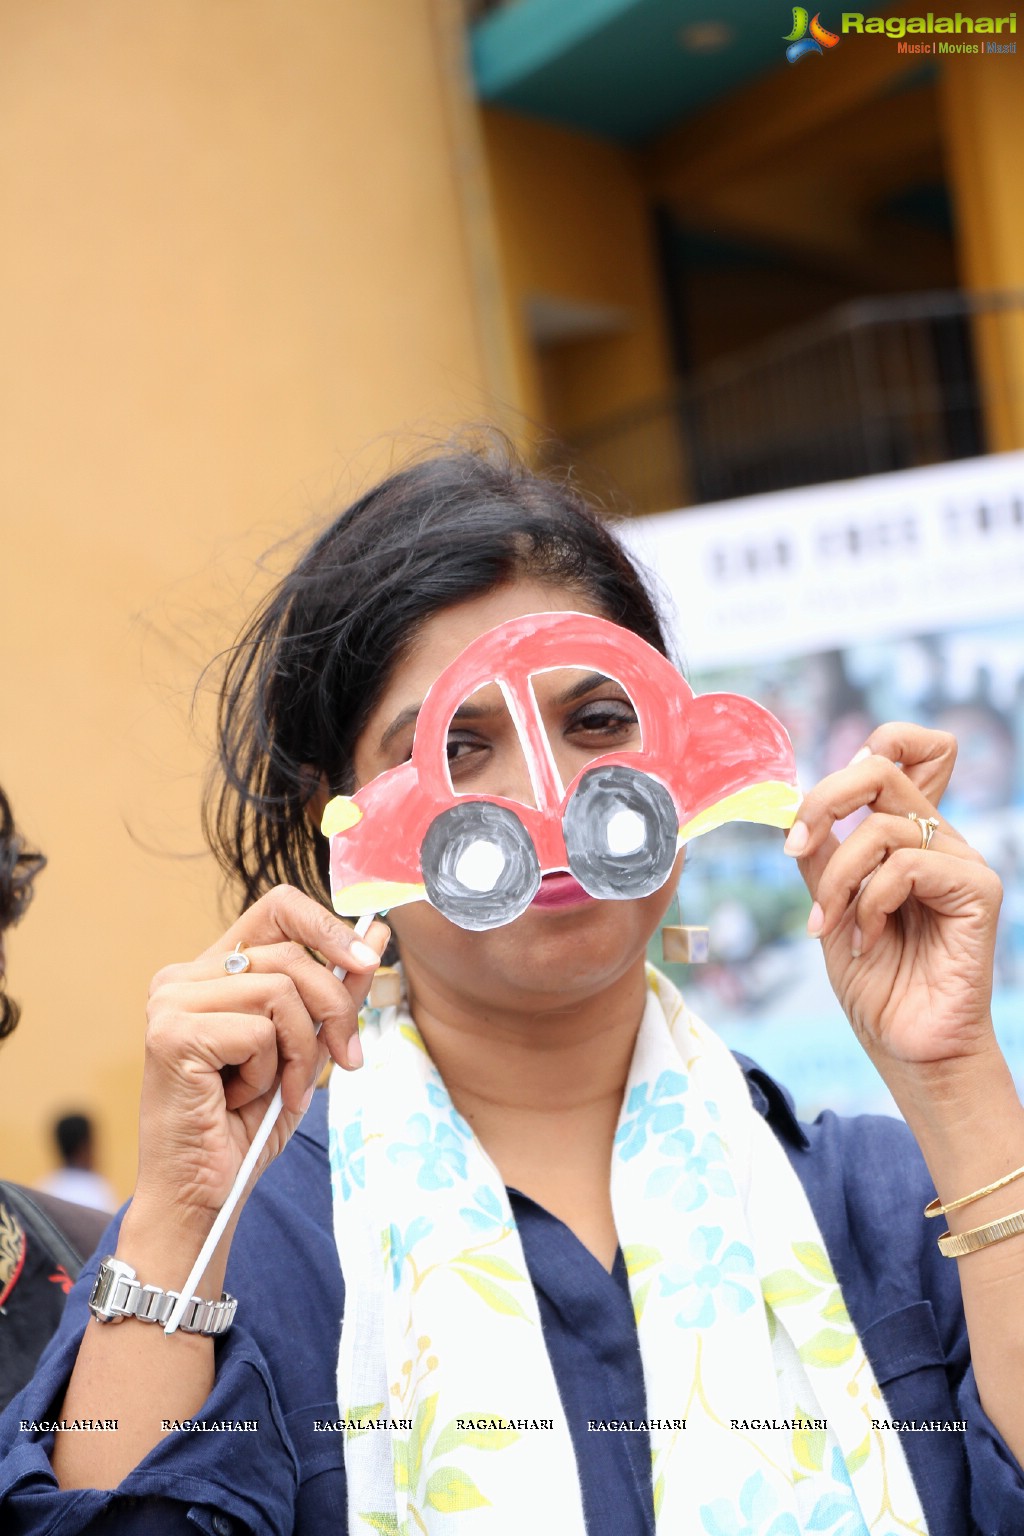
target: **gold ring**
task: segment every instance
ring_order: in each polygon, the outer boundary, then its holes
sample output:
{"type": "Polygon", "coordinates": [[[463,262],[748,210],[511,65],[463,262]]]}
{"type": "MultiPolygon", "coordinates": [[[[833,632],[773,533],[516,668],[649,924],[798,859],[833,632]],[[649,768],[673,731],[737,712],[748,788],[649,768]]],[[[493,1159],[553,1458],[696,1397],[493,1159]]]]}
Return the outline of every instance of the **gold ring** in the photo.
{"type": "Polygon", "coordinates": [[[249,957],[242,952],[242,944],[240,940],[234,950],[226,956],[223,963],[224,969],[228,974],[240,974],[249,970],[251,965],[249,957]]]}
{"type": "Polygon", "coordinates": [[[918,825],[921,836],[921,852],[929,848],[935,833],[940,824],[938,819],[934,817],[923,818],[917,813],[911,812],[906,814],[910,820],[918,825]]]}

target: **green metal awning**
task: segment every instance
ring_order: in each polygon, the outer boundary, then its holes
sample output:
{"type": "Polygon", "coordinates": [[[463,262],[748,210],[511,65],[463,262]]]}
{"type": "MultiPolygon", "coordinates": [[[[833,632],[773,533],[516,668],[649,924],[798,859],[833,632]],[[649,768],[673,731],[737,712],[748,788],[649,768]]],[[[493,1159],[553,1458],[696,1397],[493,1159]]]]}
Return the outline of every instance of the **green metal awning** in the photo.
{"type": "Polygon", "coordinates": [[[793,6],[771,0],[518,0],[487,13],[471,29],[472,61],[478,93],[483,101],[626,143],[639,143],[761,74],[780,68],[805,71],[829,67],[827,58],[812,56],[787,66],[785,35],[794,29],[793,6]]]}

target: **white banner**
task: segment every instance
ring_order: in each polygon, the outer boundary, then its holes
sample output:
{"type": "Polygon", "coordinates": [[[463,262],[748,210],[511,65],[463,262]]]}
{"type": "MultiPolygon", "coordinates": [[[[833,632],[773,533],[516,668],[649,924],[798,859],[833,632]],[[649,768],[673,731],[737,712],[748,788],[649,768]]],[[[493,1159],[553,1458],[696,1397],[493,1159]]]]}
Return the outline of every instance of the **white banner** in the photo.
{"type": "Polygon", "coordinates": [[[1024,451],[776,493],[633,520],[620,525],[621,538],[667,589],[677,613],[668,615],[687,671],[838,648],[867,639],[878,640],[1024,616],[1024,451]]]}

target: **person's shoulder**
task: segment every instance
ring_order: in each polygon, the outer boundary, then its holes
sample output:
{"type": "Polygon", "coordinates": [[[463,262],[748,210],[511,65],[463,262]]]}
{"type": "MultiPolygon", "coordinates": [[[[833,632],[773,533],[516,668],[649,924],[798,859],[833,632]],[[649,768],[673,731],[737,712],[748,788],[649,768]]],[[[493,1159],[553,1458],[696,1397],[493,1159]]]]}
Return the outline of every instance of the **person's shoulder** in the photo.
{"type": "Polygon", "coordinates": [[[858,1327],[925,1302],[932,1306],[938,1331],[948,1356],[960,1349],[963,1323],[956,1266],[939,1254],[936,1241],[943,1224],[925,1219],[924,1208],[936,1194],[925,1160],[907,1124],[897,1117],[883,1114],[840,1115],[826,1109],[811,1122],[799,1120],[790,1094],[766,1072],[747,1058],[739,1058],[754,1102],[773,1129],[804,1189],[858,1327]]]}
{"type": "Polygon", "coordinates": [[[826,1109],[810,1122],[799,1119],[790,1094],[762,1068],[746,1058],[739,1058],[754,1102],[780,1141],[805,1191],[831,1250],[853,1250],[863,1257],[874,1252],[880,1264],[903,1263],[917,1271],[921,1255],[935,1235],[922,1212],[935,1193],[925,1160],[908,1126],[898,1117],[884,1114],[842,1115],[826,1109]]]}
{"type": "Polygon", "coordinates": [[[880,1113],[845,1115],[824,1109],[812,1122],[799,1118],[791,1093],[761,1066],[737,1052],[736,1059],[744,1073],[753,1102],[782,1143],[806,1186],[849,1186],[853,1196],[875,1204],[895,1198],[905,1206],[908,1194],[933,1195],[927,1168],[916,1141],[903,1119],[880,1113]]]}
{"type": "Polygon", "coordinates": [[[923,1218],[923,1207],[933,1198],[935,1191],[922,1153],[908,1125],[896,1115],[874,1114],[842,1115],[826,1109],[811,1123],[800,1123],[808,1144],[802,1156],[819,1168],[819,1177],[841,1183],[850,1209],[870,1211],[879,1219],[893,1217],[910,1218],[916,1228],[923,1218]]]}

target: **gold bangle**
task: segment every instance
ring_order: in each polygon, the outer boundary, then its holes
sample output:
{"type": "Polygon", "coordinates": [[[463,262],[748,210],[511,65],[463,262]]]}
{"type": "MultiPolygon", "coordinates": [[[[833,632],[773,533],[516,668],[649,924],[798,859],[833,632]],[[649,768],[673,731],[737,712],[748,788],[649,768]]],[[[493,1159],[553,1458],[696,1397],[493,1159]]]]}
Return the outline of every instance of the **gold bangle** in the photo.
{"type": "Polygon", "coordinates": [[[1024,1210],[956,1235],[947,1232],[938,1239],[938,1246],[943,1256],[956,1258],[1024,1232],[1024,1210]]]}
{"type": "Polygon", "coordinates": [[[997,1191],[1024,1175],[1024,1165],[994,1182],[970,1194],[943,1205],[936,1197],[924,1210],[925,1217],[935,1217],[961,1208],[987,1195],[997,1191]]]}

